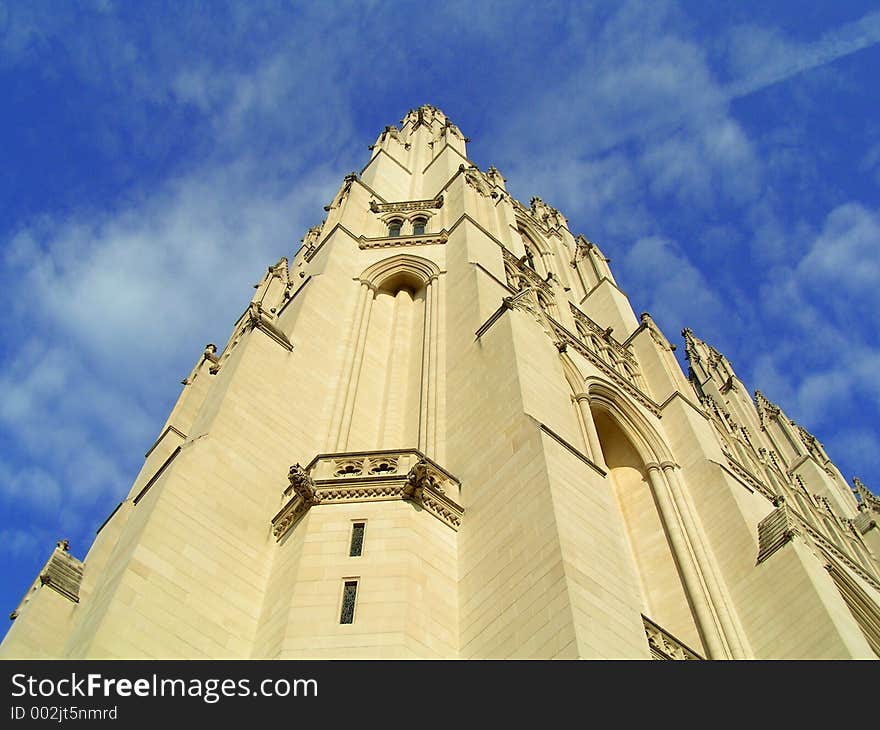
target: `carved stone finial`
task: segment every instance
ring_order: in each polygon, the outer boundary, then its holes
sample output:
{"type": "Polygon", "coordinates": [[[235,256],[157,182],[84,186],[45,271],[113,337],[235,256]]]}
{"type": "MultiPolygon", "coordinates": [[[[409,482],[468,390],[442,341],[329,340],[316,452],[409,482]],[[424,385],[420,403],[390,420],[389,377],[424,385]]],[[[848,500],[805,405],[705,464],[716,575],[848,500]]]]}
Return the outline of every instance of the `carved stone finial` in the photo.
{"type": "Polygon", "coordinates": [[[66,539],[59,540],[56,544],[56,548],[61,550],[65,552],[69,552],[69,540],[65,538],[66,539]]]}

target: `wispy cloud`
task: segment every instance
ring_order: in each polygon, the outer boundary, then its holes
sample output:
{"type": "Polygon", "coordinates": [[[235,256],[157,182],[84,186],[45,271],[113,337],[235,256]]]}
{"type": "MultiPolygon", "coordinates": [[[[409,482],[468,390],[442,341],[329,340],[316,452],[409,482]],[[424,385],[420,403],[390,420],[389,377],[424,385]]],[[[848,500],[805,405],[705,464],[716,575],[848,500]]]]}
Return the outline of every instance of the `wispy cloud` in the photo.
{"type": "Polygon", "coordinates": [[[880,43],[880,11],[874,11],[853,22],[841,24],[825,33],[816,41],[799,43],[787,37],[778,29],[751,25],[739,27],[732,32],[729,60],[734,73],[742,75],[726,87],[725,95],[731,99],[749,95],[809,70],[820,67],[880,43]]]}

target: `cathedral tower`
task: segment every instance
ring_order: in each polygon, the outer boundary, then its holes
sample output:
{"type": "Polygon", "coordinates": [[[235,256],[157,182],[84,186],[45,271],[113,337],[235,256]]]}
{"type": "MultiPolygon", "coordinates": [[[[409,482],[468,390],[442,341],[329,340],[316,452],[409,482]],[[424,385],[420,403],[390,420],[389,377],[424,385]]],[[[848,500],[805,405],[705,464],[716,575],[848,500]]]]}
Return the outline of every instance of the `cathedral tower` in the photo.
{"type": "Polygon", "coordinates": [[[527,207],[510,196],[498,169],[480,170],[468,160],[464,135],[441,110],[423,105],[380,133],[364,169],[346,176],[320,224],[308,230],[296,254],[269,267],[224,347],[205,346],[127,496],[101,526],[83,562],[61,541],[17,610],[0,654],[7,657],[320,658],[324,657],[741,658],[869,658],[880,652],[880,501],[860,483],[852,491],[816,439],[757,391],[753,400],[725,357],[690,331],[683,332],[690,373],[684,376],[669,341],[647,313],[636,316],[601,250],[582,235],[573,235],[563,215],[537,197],[527,207]]]}

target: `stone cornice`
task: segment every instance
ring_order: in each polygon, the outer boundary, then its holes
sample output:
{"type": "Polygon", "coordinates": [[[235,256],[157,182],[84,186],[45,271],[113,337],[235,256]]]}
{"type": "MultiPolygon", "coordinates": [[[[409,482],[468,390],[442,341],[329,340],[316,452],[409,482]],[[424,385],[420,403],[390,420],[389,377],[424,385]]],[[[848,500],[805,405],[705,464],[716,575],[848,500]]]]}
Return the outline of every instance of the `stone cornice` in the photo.
{"type": "Polygon", "coordinates": [[[441,194],[432,199],[389,202],[385,202],[379,203],[375,201],[370,201],[370,208],[372,212],[381,214],[388,213],[406,212],[433,209],[438,209],[442,207],[444,199],[442,194],[441,194]]]}
{"type": "Polygon", "coordinates": [[[402,236],[387,236],[371,238],[361,236],[357,239],[359,248],[363,250],[410,246],[441,245],[447,243],[449,235],[445,229],[437,233],[402,236]]]}
{"type": "Polygon", "coordinates": [[[291,485],[283,494],[289,500],[271,520],[273,534],[278,542],[312,506],[342,503],[399,500],[411,501],[454,530],[459,528],[464,510],[457,502],[461,485],[450,473],[416,449],[320,454],[313,458],[306,467],[293,466],[289,476],[291,485]]]}

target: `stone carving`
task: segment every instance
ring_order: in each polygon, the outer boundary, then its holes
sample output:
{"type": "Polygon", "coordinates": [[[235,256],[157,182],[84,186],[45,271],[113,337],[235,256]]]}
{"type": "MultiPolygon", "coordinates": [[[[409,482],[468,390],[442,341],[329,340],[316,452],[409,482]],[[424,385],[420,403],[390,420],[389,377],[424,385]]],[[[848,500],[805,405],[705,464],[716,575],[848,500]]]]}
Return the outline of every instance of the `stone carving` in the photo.
{"type": "Polygon", "coordinates": [[[334,198],[329,205],[324,207],[324,210],[329,212],[331,210],[339,207],[349,194],[353,183],[357,180],[357,172],[351,172],[344,177],[342,185],[334,198]]]}
{"type": "Polygon", "coordinates": [[[648,312],[642,312],[640,316],[641,323],[649,333],[652,339],[661,349],[674,352],[677,349],[675,345],[670,343],[660,330],[648,312]]]}
{"type": "Polygon", "coordinates": [[[688,647],[674,636],[642,615],[646,635],[653,659],[660,660],[702,660],[704,658],[688,647]]]}
{"type": "Polygon", "coordinates": [[[283,492],[287,501],[271,521],[273,534],[279,541],[313,504],[323,504],[397,500],[410,500],[453,529],[459,529],[463,510],[447,492],[457,493],[458,482],[428,458],[416,450],[410,449],[392,452],[375,452],[320,455],[306,469],[298,463],[291,467],[288,476],[290,486],[283,492]]]}
{"type": "Polygon", "coordinates": [[[310,261],[318,251],[321,234],[325,221],[322,221],[321,224],[309,228],[302,240],[301,238],[304,254],[304,258],[306,262],[310,261]]]}
{"type": "Polygon", "coordinates": [[[499,187],[503,188],[506,181],[501,174],[498,169],[494,166],[489,166],[486,175],[490,183],[499,187]]]}
{"type": "Polygon", "coordinates": [[[530,213],[534,219],[540,223],[543,227],[553,229],[562,227],[566,227],[567,223],[563,215],[557,210],[551,206],[547,205],[540,197],[534,196],[530,202],[530,213]]]}
{"type": "Polygon", "coordinates": [[[396,473],[397,469],[397,458],[390,458],[388,459],[381,459],[374,462],[369,469],[369,473],[372,475],[389,474],[396,473]]]}
{"type": "Polygon", "coordinates": [[[436,481],[429,471],[429,466],[427,461],[423,459],[415,464],[408,473],[403,491],[403,495],[405,499],[410,498],[417,501],[421,499],[423,491],[427,488],[436,488],[436,481]]]}
{"type": "Polygon", "coordinates": [[[320,499],[316,490],[315,484],[307,471],[298,463],[291,466],[288,475],[288,479],[290,483],[290,487],[302,500],[305,504],[309,505],[317,503],[320,499]]]}
{"type": "Polygon", "coordinates": [[[389,202],[380,203],[374,199],[370,201],[370,208],[372,212],[381,214],[390,213],[400,213],[442,208],[444,200],[443,193],[431,199],[389,202]]]}
{"type": "Polygon", "coordinates": [[[350,459],[337,462],[337,468],[335,472],[335,476],[344,476],[342,477],[358,476],[363,473],[364,461],[363,459],[350,459]]]}
{"type": "Polygon", "coordinates": [[[398,142],[401,142],[400,133],[397,127],[390,125],[385,127],[380,138],[380,141],[384,141],[387,137],[393,139],[398,142]]]}
{"type": "Polygon", "coordinates": [[[853,477],[854,490],[859,504],[859,510],[871,510],[880,513],[880,499],[871,492],[863,483],[859,477],[853,477]]]}
{"type": "Polygon", "coordinates": [[[462,163],[459,167],[459,171],[464,174],[465,182],[482,196],[487,197],[491,195],[492,191],[492,184],[488,181],[480,170],[475,165],[467,166],[462,163]]]}

